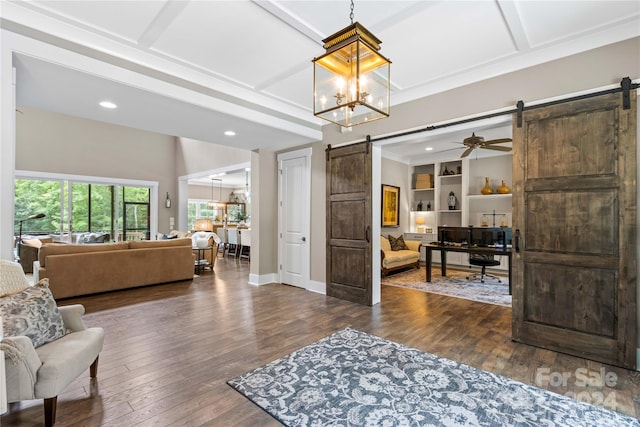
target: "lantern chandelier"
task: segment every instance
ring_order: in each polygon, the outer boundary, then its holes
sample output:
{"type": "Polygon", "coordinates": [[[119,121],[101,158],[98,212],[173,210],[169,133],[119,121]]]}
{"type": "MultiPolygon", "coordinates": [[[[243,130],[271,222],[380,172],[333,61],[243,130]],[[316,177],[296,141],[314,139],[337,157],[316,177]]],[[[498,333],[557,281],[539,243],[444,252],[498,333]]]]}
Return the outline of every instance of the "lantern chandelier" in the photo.
{"type": "Polygon", "coordinates": [[[314,115],[342,126],[348,127],[368,122],[389,116],[390,82],[390,61],[378,53],[381,41],[360,24],[354,21],[354,4],[351,0],[350,15],[351,24],[322,41],[327,52],[312,61],[314,65],[314,115]]]}

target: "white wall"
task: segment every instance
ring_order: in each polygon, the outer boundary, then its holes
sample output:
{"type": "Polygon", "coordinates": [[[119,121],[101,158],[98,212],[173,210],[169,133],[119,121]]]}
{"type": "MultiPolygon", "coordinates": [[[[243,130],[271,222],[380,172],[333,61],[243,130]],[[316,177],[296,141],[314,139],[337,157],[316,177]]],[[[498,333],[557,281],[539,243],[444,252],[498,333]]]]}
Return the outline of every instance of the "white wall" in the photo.
{"type": "Polygon", "coordinates": [[[248,163],[251,161],[251,152],[248,150],[219,145],[187,138],[178,138],[178,142],[175,161],[176,163],[176,176],[194,175],[200,172],[224,168],[226,166],[248,163]]]}
{"type": "MultiPolygon", "coordinates": [[[[403,163],[388,159],[382,157],[380,174],[381,178],[381,184],[391,185],[400,187],[400,202],[399,227],[381,227],[381,235],[386,236],[390,234],[396,237],[400,236],[402,233],[411,231],[409,222],[410,204],[412,199],[412,195],[410,190],[409,173],[409,166],[403,163]]],[[[372,209],[382,209],[379,201],[372,201],[372,209]]]]}

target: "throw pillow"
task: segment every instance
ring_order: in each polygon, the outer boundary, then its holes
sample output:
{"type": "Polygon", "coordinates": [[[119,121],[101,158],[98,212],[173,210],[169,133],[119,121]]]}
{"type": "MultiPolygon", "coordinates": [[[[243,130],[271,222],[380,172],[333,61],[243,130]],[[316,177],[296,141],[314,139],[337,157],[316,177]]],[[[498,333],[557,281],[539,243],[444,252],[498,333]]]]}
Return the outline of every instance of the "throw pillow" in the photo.
{"type": "Polygon", "coordinates": [[[389,240],[392,251],[406,250],[410,249],[405,244],[403,236],[400,236],[396,238],[390,235],[389,236],[389,240]]]}
{"type": "Polygon", "coordinates": [[[26,336],[31,339],[35,348],[62,337],[66,334],[63,320],[52,294],[48,287],[48,279],[44,278],[34,285],[18,293],[0,298],[0,316],[3,320],[4,335],[9,336],[26,336]]]}
{"type": "Polygon", "coordinates": [[[41,248],[43,243],[40,239],[24,239],[24,237],[22,241],[25,246],[29,246],[37,248],[41,248]]]}

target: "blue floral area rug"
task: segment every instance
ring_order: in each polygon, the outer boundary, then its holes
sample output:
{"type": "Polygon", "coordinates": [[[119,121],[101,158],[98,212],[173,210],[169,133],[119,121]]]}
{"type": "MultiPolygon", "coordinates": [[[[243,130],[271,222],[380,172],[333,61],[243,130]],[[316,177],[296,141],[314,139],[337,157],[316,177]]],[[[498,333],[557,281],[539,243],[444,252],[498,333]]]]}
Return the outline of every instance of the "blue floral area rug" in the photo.
{"type": "Polygon", "coordinates": [[[638,420],[598,407],[590,405],[503,377],[376,337],[360,331],[348,328],[227,382],[231,386],[286,426],[308,426],[313,427],[336,426],[378,426],[382,427],[403,426],[580,426],[640,426],[638,420]]]}
{"type": "Polygon", "coordinates": [[[488,279],[483,284],[479,281],[470,281],[465,278],[472,273],[447,268],[447,277],[442,277],[440,268],[435,266],[432,270],[432,282],[426,282],[426,274],[425,267],[418,269],[413,269],[389,275],[381,280],[381,284],[419,290],[424,292],[440,294],[482,302],[506,306],[512,306],[512,297],[509,293],[508,288],[509,281],[507,276],[500,276],[501,283],[488,279]]]}

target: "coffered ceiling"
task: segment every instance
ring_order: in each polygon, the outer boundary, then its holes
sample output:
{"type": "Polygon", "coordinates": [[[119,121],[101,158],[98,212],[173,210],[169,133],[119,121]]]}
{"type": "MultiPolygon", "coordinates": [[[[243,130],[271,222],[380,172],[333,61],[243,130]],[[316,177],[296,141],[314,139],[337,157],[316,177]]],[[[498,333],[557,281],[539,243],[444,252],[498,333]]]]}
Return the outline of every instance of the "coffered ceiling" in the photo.
{"type": "MultiPolygon", "coordinates": [[[[18,104],[162,133],[248,149],[278,150],[320,140],[323,122],[312,116],[312,59],[324,52],[321,40],[349,24],[349,1],[193,1],[2,1],[0,12],[2,29],[61,48],[61,53],[72,52],[72,56],[39,55],[35,52],[15,51],[18,104]],[[96,106],[101,99],[113,100],[120,108],[108,111],[96,106]],[[224,130],[235,130],[234,138],[223,135],[224,130]],[[79,62],[78,56],[91,59],[79,62]]],[[[439,92],[640,35],[640,1],[522,1],[518,0],[466,1],[359,1],[355,1],[354,17],[383,41],[381,53],[391,59],[392,106],[439,92]]],[[[444,142],[434,141],[434,152],[451,149],[468,134],[449,135],[444,142]]],[[[503,131],[491,131],[499,124],[487,124],[485,138],[504,137],[503,131]]],[[[392,150],[403,150],[397,143],[392,150]]]]}

